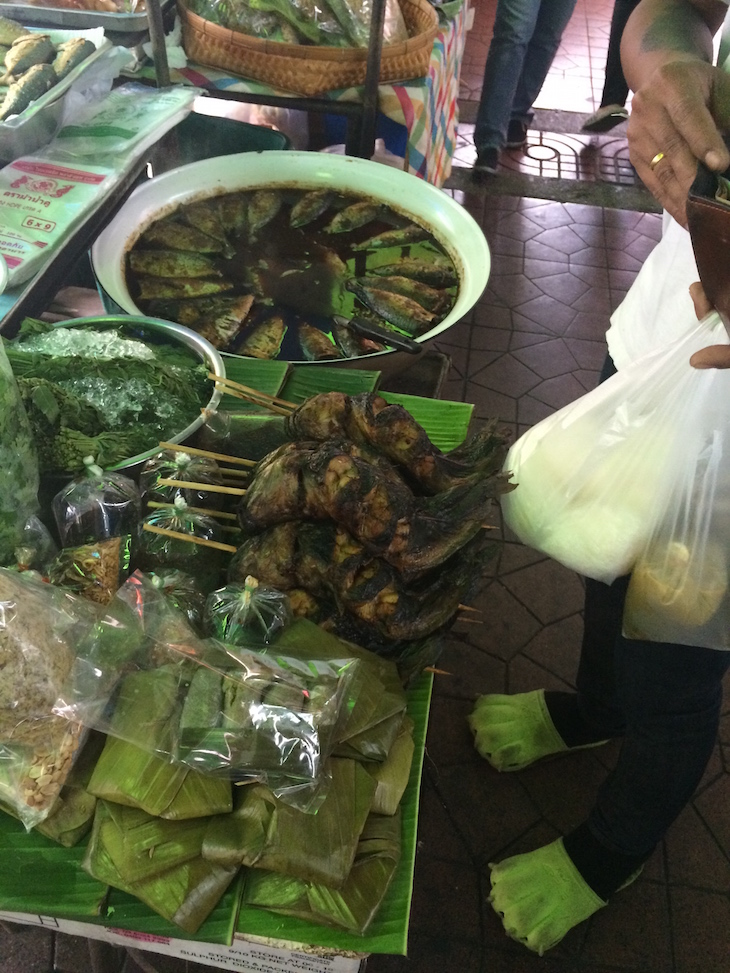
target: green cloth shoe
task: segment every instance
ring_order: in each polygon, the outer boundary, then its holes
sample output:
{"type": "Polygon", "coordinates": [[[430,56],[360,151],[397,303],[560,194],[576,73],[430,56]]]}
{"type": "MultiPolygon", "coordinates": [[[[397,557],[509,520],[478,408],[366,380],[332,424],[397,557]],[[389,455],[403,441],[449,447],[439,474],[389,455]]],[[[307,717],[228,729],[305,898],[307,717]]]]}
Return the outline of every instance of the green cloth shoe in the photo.
{"type": "MultiPolygon", "coordinates": [[[[488,900],[501,918],[507,935],[540,955],[557,944],[573,928],[607,905],[586,883],[565,851],[562,837],[553,842],[532,852],[511,857],[497,864],[490,864],[492,889],[488,900]]],[[[640,873],[641,868],[624,883],[623,889],[634,881],[640,873]]]]}
{"type": "Polygon", "coordinates": [[[475,748],[497,771],[518,771],[546,756],[602,745],[606,740],[568,748],[556,729],[548,712],[543,689],[513,695],[491,694],[479,697],[467,721],[475,737],[475,748]]]}

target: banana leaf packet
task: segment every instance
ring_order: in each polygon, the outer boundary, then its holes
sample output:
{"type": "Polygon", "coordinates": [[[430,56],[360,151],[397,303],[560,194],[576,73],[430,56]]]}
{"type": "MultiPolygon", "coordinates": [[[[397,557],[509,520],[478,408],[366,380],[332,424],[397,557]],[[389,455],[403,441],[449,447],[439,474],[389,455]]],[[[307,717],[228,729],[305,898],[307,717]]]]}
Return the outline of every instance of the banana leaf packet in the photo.
{"type": "Polygon", "coordinates": [[[3,347],[0,342],[0,566],[13,564],[15,548],[21,543],[24,524],[38,509],[39,463],[31,428],[21,399],[17,384],[3,347]]]}
{"type": "Polygon", "coordinates": [[[354,862],[346,881],[339,889],[272,871],[249,870],[244,890],[244,903],[280,914],[331,927],[344,929],[356,935],[364,935],[377,914],[390,885],[401,856],[401,821],[399,812],[392,817],[372,814],[368,817],[359,840],[354,862]]]}

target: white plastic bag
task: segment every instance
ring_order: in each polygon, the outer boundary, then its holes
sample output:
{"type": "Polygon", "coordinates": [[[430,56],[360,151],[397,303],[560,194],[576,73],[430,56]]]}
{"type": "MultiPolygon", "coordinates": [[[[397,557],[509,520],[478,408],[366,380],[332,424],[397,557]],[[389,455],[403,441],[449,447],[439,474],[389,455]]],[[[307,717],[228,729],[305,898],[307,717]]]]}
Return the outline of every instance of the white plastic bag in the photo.
{"type": "Polygon", "coordinates": [[[708,389],[717,385],[720,402],[726,402],[730,416],[730,394],[719,392],[722,381],[730,393],[730,373],[692,369],[688,362],[693,352],[711,344],[730,343],[717,314],[705,317],[692,331],[663,349],[640,358],[584,396],[534,426],[515,443],[506,458],[505,469],[511,471],[518,488],[500,499],[506,522],[521,541],[586,576],[608,583],[630,572],[649,541],[654,523],[665,509],[674,486],[707,444],[697,430],[708,389]]]}

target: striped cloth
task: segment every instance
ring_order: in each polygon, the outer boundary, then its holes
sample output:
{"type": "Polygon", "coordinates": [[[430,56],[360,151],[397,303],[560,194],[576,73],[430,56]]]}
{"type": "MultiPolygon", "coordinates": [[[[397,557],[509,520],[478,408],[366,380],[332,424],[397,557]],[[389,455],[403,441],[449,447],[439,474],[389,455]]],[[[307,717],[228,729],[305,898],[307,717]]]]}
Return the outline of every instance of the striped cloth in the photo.
{"type": "MultiPolygon", "coordinates": [[[[450,173],[458,120],[459,74],[466,36],[467,3],[461,3],[454,16],[441,25],[433,46],[427,77],[402,83],[384,84],[379,87],[379,112],[407,130],[405,169],[440,188],[450,173]]],[[[255,93],[288,94],[255,81],[240,78],[206,66],[190,64],[186,68],[171,70],[171,81],[181,83],[188,83],[202,88],[255,93]]],[[[327,93],[325,97],[339,101],[357,101],[360,95],[357,87],[327,93]]]]}

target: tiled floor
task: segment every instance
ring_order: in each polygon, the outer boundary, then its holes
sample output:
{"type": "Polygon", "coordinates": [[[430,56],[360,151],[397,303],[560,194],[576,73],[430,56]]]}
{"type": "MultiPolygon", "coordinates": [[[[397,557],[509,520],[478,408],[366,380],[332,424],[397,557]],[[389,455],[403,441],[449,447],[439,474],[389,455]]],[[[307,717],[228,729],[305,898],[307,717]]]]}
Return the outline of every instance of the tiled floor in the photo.
{"type": "MultiPolygon", "coordinates": [[[[450,675],[437,676],[427,745],[408,958],[373,955],[366,965],[369,973],[728,973],[730,966],[730,779],[726,770],[730,744],[730,708],[726,712],[719,741],[697,796],[674,826],[636,883],[541,959],[509,940],[488,903],[488,862],[544,844],[584,819],[597,787],[617,753],[614,745],[565,757],[516,774],[498,775],[475,753],[465,719],[480,692],[572,687],[581,636],[583,586],[581,578],[507,537],[475,603],[482,623],[457,626],[440,664],[450,675]]],[[[657,214],[603,207],[598,185],[591,205],[499,194],[499,182],[486,193],[461,170],[450,189],[480,223],[491,246],[493,263],[489,288],[468,317],[449,331],[440,346],[454,362],[442,395],[474,403],[477,421],[496,416],[515,434],[593,387],[605,353],[604,335],[612,309],[619,303],[661,231],[657,214]]],[[[588,113],[599,98],[611,0],[579,0],[556,68],[573,82],[567,88],[551,80],[540,100],[541,107],[588,113]]],[[[90,967],[83,942],[28,930],[0,936],[0,973],[87,973],[90,967]]],[[[464,61],[463,94],[478,92],[495,0],[482,0],[464,61]]],[[[187,964],[147,955],[144,965],[171,973],[185,973],[187,964]]],[[[467,167],[473,158],[466,131],[458,162],[467,167]]],[[[142,973],[128,957],[125,973],[142,973]]]]}

